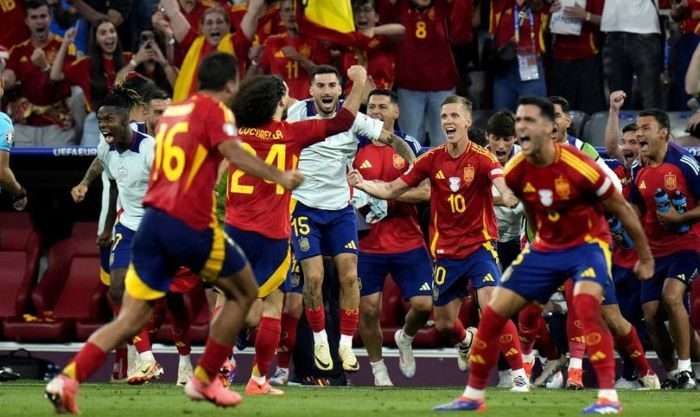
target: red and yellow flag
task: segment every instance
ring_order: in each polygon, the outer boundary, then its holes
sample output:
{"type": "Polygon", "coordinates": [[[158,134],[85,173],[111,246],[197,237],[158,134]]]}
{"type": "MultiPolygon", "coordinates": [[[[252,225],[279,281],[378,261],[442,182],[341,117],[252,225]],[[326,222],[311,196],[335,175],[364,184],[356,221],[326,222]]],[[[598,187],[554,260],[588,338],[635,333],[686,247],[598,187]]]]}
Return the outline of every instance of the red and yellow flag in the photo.
{"type": "Polygon", "coordinates": [[[351,0],[297,0],[297,20],[301,32],[308,36],[344,45],[352,44],[355,37],[355,28],[351,0]]]}

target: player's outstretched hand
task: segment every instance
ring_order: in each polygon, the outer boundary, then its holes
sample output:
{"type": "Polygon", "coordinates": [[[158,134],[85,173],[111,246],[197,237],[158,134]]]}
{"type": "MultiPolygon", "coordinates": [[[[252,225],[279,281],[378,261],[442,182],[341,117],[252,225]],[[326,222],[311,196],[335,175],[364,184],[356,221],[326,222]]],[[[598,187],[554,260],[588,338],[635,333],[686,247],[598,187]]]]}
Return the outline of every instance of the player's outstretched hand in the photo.
{"type": "Polygon", "coordinates": [[[361,188],[362,184],[363,184],[364,180],[361,174],[358,170],[352,170],[347,176],[349,184],[354,187],[359,188],[361,188]]]}
{"type": "Polygon", "coordinates": [[[88,187],[84,184],[80,183],[71,189],[71,197],[74,199],[72,200],[76,203],[80,203],[84,200],[88,190],[88,187]]]}
{"type": "Polygon", "coordinates": [[[516,207],[518,205],[519,201],[517,197],[511,192],[508,192],[502,196],[502,199],[503,205],[507,207],[512,209],[516,207]]]}
{"type": "Polygon", "coordinates": [[[655,267],[653,258],[646,259],[642,259],[638,260],[634,268],[634,272],[640,280],[647,280],[651,279],[654,275],[654,271],[655,267]]]}
{"type": "Polygon", "coordinates": [[[292,171],[287,171],[283,172],[279,184],[283,186],[286,190],[294,190],[302,183],[304,179],[303,175],[300,171],[294,170],[292,171]]]}
{"type": "Polygon", "coordinates": [[[347,73],[348,78],[354,83],[358,83],[362,84],[366,82],[367,78],[367,73],[366,69],[362,66],[358,65],[353,65],[348,68],[347,73]]]}

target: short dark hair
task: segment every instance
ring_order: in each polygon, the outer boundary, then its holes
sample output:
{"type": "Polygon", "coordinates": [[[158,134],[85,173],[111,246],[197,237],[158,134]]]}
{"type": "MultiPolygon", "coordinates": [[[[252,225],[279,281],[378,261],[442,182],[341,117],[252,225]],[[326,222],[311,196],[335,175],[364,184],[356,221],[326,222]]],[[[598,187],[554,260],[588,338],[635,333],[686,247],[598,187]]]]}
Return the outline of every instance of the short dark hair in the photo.
{"type": "Polygon", "coordinates": [[[281,99],[285,96],[286,90],[284,83],[280,77],[269,75],[256,76],[245,81],[240,87],[233,102],[231,107],[235,116],[237,125],[247,127],[258,127],[270,121],[274,114],[277,106],[281,99]]]}
{"type": "Polygon", "coordinates": [[[115,107],[127,111],[139,105],[144,104],[141,95],[134,90],[119,86],[114,88],[112,92],[105,97],[101,104],[101,107],[115,107]]]}
{"type": "Polygon", "coordinates": [[[570,110],[570,105],[567,99],[561,96],[551,96],[550,95],[549,100],[553,105],[559,105],[564,113],[568,113],[570,110]]]}
{"type": "Polygon", "coordinates": [[[369,4],[374,8],[375,6],[375,0],[352,0],[351,5],[352,8],[354,9],[364,5],[369,4]]]}
{"type": "Polygon", "coordinates": [[[643,117],[653,117],[661,128],[664,128],[668,130],[670,135],[670,120],[668,114],[662,110],[656,108],[648,109],[638,112],[638,118],[643,117]]]}
{"type": "Polygon", "coordinates": [[[480,146],[487,146],[486,130],[480,128],[472,126],[468,131],[468,136],[470,140],[480,146]]]}
{"type": "Polygon", "coordinates": [[[141,96],[144,97],[145,93],[151,86],[155,86],[155,83],[150,79],[137,73],[133,75],[126,79],[121,85],[122,88],[127,89],[133,90],[141,96]]]}
{"type": "Polygon", "coordinates": [[[464,97],[457,95],[450,95],[452,96],[448,96],[441,104],[441,107],[446,105],[449,104],[462,104],[471,114],[472,108],[472,104],[470,100],[464,97]]]}
{"type": "Polygon", "coordinates": [[[238,61],[232,54],[219,52],[207,56],[200,64],[198,71],[199,90],[222,91],[229,81],[234,81],[237,79],[238,65],[238,61]]]}
{"type": "Polygon", "coordinates": [[[27,0],[25,3],[25,10],[30,10],[37,9],[44,6],[49,7],[48,1],[46,0],[27,0]]]}
{"type": "Polygon", "coordinates": [[[637,131],[639,128],[637,124],[635,123],[629,123],[622,128],[622,132],[624,135],[624,133],[637,131]]]}
{"type": "Polygon", "coordinates": [[[521,97],[518,102],[518,105],[530,105],[538,107],[542,116],[548,119],[553,122],[555,118],[554,112],[554,107],[552,103],[549,99],[543,97],[529,96],[521,97]]]}
{"type": "Polygon", "coordinates": [[[372,96],[386,96],[390,98],[391,103],[398,105],[399,101],[398,99],[398,95],[393,91],[385,89],[373,89],[369,94],[367,98],[368,102],[372,96]]]}
{"type": "Polygon", "coordinates": [[[311,70],[310,75],[310,79],[313,81],[316,75],[323,74],[335,74],[339,82],[342,82],[341,76],[339,70],[335,66],[323,64],[324,65],[315,65],[311,70]]]}
{"type": "Polygon", "coordinates": [[[487,121],[486,130],[487,134],[491,134],[500,137],[510,137],[515,136],[515,117],[510,111],[504,110],[493,114],[487,121]]]}

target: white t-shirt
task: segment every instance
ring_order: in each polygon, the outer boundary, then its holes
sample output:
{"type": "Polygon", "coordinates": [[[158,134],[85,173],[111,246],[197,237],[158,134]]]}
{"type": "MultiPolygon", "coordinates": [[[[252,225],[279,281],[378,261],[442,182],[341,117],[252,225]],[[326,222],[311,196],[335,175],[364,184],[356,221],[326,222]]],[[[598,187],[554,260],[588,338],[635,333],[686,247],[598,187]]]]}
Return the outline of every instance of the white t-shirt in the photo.
{"type": "Polygon", "coordinates": [[[603,12],[601,20],[601,32],[623,32],[641,34],[660,34],[660,28],[656,0],[605,0],[603,12]]]}

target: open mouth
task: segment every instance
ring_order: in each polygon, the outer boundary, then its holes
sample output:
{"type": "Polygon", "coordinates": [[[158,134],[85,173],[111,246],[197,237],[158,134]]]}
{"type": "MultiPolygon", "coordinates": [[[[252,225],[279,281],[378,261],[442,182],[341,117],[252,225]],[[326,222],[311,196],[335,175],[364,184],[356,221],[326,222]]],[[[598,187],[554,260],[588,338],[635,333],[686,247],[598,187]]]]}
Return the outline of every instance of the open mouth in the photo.
{"type": "Polygon", "coordinates": [[[623,153],[623,158],[627,160],[633,159],[635,157],[633,152],[630,150],[623,150],[622,155],[623,153]]]}
{"type": "Polygon", "coordinates": [[[217,32],[212,32],[210,33],[210,37],[213,39],[220,39],[222,35],[221,32],[215,31],[217,32]]]}
{"type": "Polygon", "coordinates": [[[645,152],[647,152],[649,149],[649,144],[647,141],[643,140],[639,142],[640,146],[640,151],[645,152]]]}
{"type": "Polygon", "coordinates": [[[327,96],[325,96],[321,98],[321,103],[327,106],[329,106],[333,104],[335,99],[333,97],[327,96]]]}
{"type": "Polygon", "coordinates": [[[498,158],[500,159],[505,157],[507,154],[507,152],[503,150],[496,150],[495,153],[497,157],[498,158]]]}
{"type": "Polygon", "coordinates": [[[455,127],[449,126],[451,127],[445,127],[445,132],[447,136],[450,136],[455,134],[457,129],[455,127]]]}
{"type": "Polygon", "coordinates": [[[110,131],[105,130],[101,130],[101,133],[103,137],[108,144],[112,144],[114,141],[114,137],[110,131]]]}
{"type": "Polygon", "coordinates": [[[369,21],[366,19],[359,19],[356,21],[357,27],[357,28],[361,30],[366,29],[369,27],[369,21]]]}
{"type": "Polygon", "coordinates": [[[520,137],[519,138],[519,142],[521,146],[527,144],[529,145],[530,141],[530,137],[528,136],[522,136],[520,137]]]}

